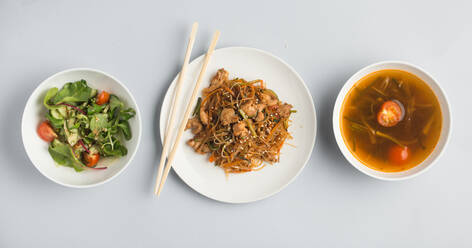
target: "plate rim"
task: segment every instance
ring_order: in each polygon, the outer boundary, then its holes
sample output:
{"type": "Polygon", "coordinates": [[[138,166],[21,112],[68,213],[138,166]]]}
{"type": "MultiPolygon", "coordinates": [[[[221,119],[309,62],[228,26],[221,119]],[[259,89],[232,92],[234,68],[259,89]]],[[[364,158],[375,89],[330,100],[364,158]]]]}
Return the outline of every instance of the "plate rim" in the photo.
{"type": "MultiPolygon", "coordinates": [[[[195,186],[188,182],[179,174],[179,170],[177,170],[172,166],[173,170],[186,185],[198,193],[208,198],[219,202],[235,204],[248,203],[259,201],[270,197],[280,192],[293,182],[301,173],[308,163],[315,147],[318,128],[316,109],[310,90],[301,76],[292,66],[280,58],[266,51],[257,48],[240,46],[230,46],[216,49],[214,52],[219,52],[229,50],[246,50],[262,54],[270,57],[281,63],[289,69],[302,84],[303,87],[309,97],[311,113],[313,113],[314,123],[314,133],[309,152],[304,160],[303,165],[292,178],[272,192],[263,195],[250,200],[244,200],[240,201],[236,200],[229,200],[217,199],[217,198],[203,193],[195,186]]],[[[163,146],[163,135],[164,127],[162,127],[163,118],[165,118],[164,113],[164,104],[165,100],[171,92],[170,91],[180,72],[180,69],[169,85],[164,96],[160,110],[159,121],[159,131],[161,142],[161,146],[163,146]]],[[[191,61],[189,65],[204,58],[205,52],[191,61]]]]}

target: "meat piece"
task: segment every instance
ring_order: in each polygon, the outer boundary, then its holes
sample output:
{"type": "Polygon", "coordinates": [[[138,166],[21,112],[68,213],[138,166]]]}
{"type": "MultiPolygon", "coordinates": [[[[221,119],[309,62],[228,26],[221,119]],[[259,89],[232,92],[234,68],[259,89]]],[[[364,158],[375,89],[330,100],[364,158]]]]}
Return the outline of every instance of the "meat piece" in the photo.
{"type": "Polygon", "coordinates": [[[223,125],[228,125],[232,123],[236,122],[240,119],[238,117],[235,113],[234,109],[230,108],[226,108],[222,110],[221,115],[221,120],[223,125]]]}
{"type": "Polygon", "coordinates": [[[210,86],[211,87],[206,88],[205,87],[202,91],[203,96],[206,96],[214,90],[217,88],[214,88],[210,86]]]}
{"type": "Polygon", "coordinates": [[[211,80],[210,87],[206,88],[205,87],[202,91],[204,96],[208,94],[214,90],[218,88],[228,79],[229,73],[225,70],[222,68],[218,70],[216,74],[211,80]]]}
{"type": "Polygon", "coordinates": [[[196,152],[199,147],[201,143],[202,142],[198,142],[192,139],[191,139],[187,141],[187,144],[191,147],[192,147],[196,152]]]}
{"type": "Polygon", "coordinates": [[[194,151],[201,154],[206,154],[204,153],[210,152],[208,145],[204,144],[203,146],[202,143],[198,141],[193,140],[195,139],[191,139],[187,141],[187,144],[194,149],[194,151]]]}
{"type": "Polygon", "coordinates": [[[193,134],[196,134],[200,132],[203,128],[202,124],[200,122],[197,118],[191,118],[193,119],[189,119],[185,128],[185,130],[190,129],[191,129],[193,134]]]}
{"type": "Polygon", "coordinates": [[[276,105],[278,102],[278,100],[272,95],[264,93],[262,93],[261,96],[261,101],[262,103],[267,105],[270,106],[276,105]]]}
{"type": "Polygon", "coordinates": [[[220,68],[222,69],[219,69],[214,77],[212,78],[211,83],[211,87],[218,87],[228,79],[229,73],[228,71],[224,70],[224,68],[220,68]]]}
{"type": "Polygon", "coordinates": [[[255,105],[254,105],[251,100],[250,102],[246,103],[242,105],[241,106],[241,110],[243,110],[245,114],[249,117],[254,117],[257,113],[257,109],[255,105]]]}
{"type": "Polygon", "coordinates": [[[255,119],[257,122],[263,121],[265,118],[265,116],[263,112],[262,111],[258,112],[258,113],[255,119]]]}
{"type": "Polygon", "coordinates": [[[285,103],[283,104],[282,105],[278,107],[277,112],[281,117],[286,117],[290,116],[290,113],[291,109],[293,106],[289,104],[285,103]]]}
{"type": "Polygon", "coordinates": [[[201,110],[200,111],[200,118],[201,122],[205,125],[208,125],[209,121],[208,115],[205,111],[201,110]]]}
{"type": "Polygon", "coordinates": [[[258,104],[257,103],[256,108],[258,112],[262,112],[266,106],[265,104],[258,104]]]}
{"type": "Polygon", "coordinates": [[[209,153],[211,151],[208,145],[206,144],[205,144],[201,146],[200,151],[202,153],[209,153]]]}
{"type": "Polygon", "coordinates": [[[263,111],[266,107],[266,105],[261,103],[262,104],[259,104],[255,105],[255,109],[256,108],[258,112],[255,118],[255,120],[259,122],[264,120],[265,119],[265,115],[264,115],[263,111]]]}
{"type": "Polygon", "coordinates": [[[235,136],[246,137],[249,133],[248,128],[247,130],[245,122],[241,121],[234,125],[233,126],[233,132],[235,136]]]}
{"type": "Polygon", "coordinates": [[[201,123],[205,125],[208,125],[209,123],[209,117],[205,110],[206,104],[205,104],[201,106],[200,109],[199,115],[201,123]]]}

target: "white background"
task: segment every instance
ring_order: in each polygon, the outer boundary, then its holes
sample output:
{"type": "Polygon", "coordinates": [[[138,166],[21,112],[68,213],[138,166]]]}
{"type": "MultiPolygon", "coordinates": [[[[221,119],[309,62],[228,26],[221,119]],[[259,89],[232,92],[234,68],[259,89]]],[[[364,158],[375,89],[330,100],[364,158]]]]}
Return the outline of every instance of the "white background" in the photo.
{"type": "Polygon", "coordinates": [[[472,115],[471,90],[472,3],[464,1],[325,1],[227,1],[100,1],[92,0],[70,1],[0,0],[0,7],[0,138],[0,247],[314,247],[471,247],[472,195],[471,131],[472,115]],[[177,73],[183,59],[188,34],[193,21],[199,21],[200,26],[193,58],[205,52],[214,29],[221,29],[222,35],[217,47],[248,46],[262,49],[282,58],[298,71],[310,88],[318,113],[319,133],[311,160],[298,179],[277,195],[259,202],[240,205],[223,204],[203,197],[187,186],[172,172],[159,200],[152,196],[153,182],[161,148],[158,130],[158,115],[165,91],[177,73]],[[91,67],[110,73],[125,83],[137,99],[143,118],[143,139],[136,157],[127,170],[113,181],[97,188],[77,190],[57,185],[42,176],[29,161],[21,143],[20,125],[22,112],[28,96],[43,79],[59,71],[74,67],[91,67]],[[336,145],[332,131],[331,116],[336,95],[346,80],[361,67],[381,60],[404,60],[421,66],[437,78],[449,97],[453,118],[452,138],[443,156],[430,171],[412,180],[399,182],[383,182],[365,176],[348,164],[336,145]]]}

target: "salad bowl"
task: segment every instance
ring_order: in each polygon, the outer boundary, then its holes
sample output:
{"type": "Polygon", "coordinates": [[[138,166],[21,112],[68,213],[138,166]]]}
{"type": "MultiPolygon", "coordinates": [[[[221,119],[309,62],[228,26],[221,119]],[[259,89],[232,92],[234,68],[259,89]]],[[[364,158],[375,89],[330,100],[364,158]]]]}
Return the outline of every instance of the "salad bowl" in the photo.
{"type": "Polygon", "coordinates": [[[29,158],[35,167],[46,177],[52,181],[64,186],[76,188],[85,188],[97,186],[106,183],[116,177],[126,169],[135,155],[139,145],[141,136],[141,118],[139,109],[133,96],[123,83],[107,73],[98,70],[85,68],[76,68],[59,72],[44,80],[33,92],[27,101],[23,114],[21,127],[23,144],[29,158]],[[51,156],[48,150],[49,144],[40,138],[37,133],[38,127],[46,118],[47,108],[43,105],[43,101],[49,89],[56,87],[59,89],[69,82],[73,82],[84,79],[91,88],[107,92],[118,97],[123,102],[125,106],[134,109],[136,113],[134,117],[129,120],[129,127],[131,131],[131,139],[122,142],[127,150],[126,156],[100,159],[96,168],[102,168],[106,167],[106,169],[88,169],[78,172],[72,168],[58,165],[51,156]]]}

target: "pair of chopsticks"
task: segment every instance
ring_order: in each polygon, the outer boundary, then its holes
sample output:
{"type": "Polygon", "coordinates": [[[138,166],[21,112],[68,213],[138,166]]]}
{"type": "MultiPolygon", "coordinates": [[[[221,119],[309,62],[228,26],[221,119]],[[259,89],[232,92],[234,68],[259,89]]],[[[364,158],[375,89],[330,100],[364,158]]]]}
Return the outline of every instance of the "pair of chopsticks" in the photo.
{"type": "Polygon", "coordinates": [[[207,66],[212,55],[219,37],[220,33],[218,30],[214,33],[211,43],[207,52],[199,75],[195,85],[188,105],[185,112],[176,137],[170,153],[168,153],[169,146],[171,145],[171,140],[173,136],[173,128],[177,106],[177,102],[179,99],[181,86],[186,73],[187,66],[189,62],[190,57],[198,27],[198,23],[195,22],[193,25],[181,71],[179,75],[174,93],[169,121],[164,135],[164,143],[157,175],[154,193],[159,196],[162,190],[166,180],[181,139],[192,109],[193,104],[194,105],[201,82],[206,72],[207,66]],[[167,163],[164,165],[167,157],[167,163]]]}

